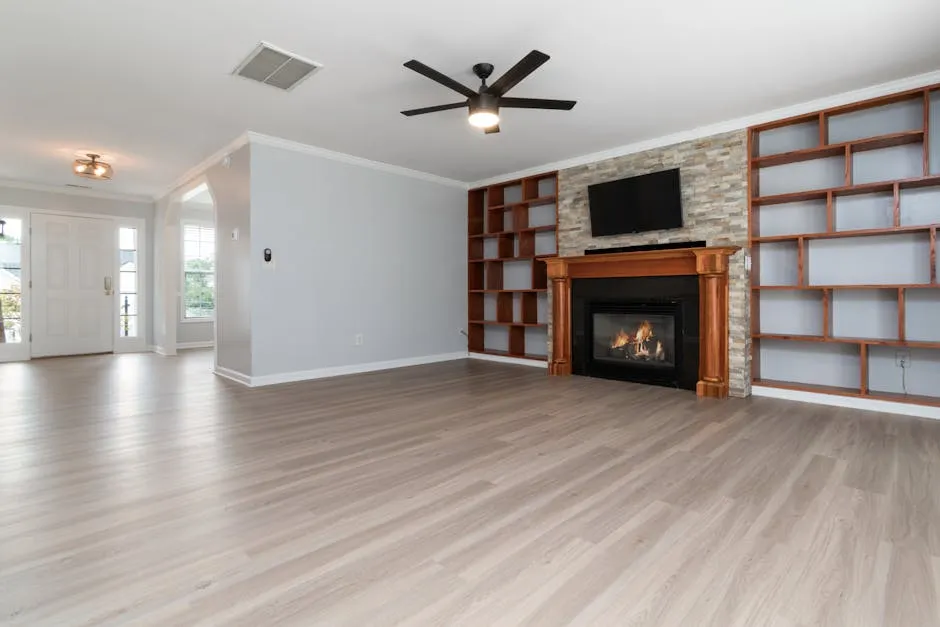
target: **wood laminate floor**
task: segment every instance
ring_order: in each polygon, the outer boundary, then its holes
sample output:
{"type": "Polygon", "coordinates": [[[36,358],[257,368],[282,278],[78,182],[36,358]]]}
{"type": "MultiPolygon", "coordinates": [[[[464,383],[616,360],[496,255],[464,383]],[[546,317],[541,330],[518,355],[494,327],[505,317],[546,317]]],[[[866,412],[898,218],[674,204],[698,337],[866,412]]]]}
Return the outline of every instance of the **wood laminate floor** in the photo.
{"type": "Polygon", "coordinates": [[[137,355],[73,358],[0,365],[0,620],[23,625],[370,625],[763,627],[840,626],[933,627],[940,625],[940,422],[760,399],[699,402],[692,393],[585,378],[548,379],[543,370],[464,361],[260,389],[246,389],[209,374],[210,354],[196,351],[177,358],[137,355]]]}

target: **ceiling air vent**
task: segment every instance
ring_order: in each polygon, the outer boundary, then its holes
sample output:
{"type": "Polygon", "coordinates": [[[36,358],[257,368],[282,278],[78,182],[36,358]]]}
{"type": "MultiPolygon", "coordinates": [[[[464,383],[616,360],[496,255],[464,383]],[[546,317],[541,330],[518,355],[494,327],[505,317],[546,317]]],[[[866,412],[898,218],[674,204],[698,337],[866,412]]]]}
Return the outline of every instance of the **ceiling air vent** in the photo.
{"type": "Polygon", "coordinates": [[[234,74],[251,80],[289,91],[299,83],[320,69],[321,65],[279,49],[265,42],[261,42],[257,48],[235,69],[234,74]]]}
{"type": "Polygon", "coordinates": [[[67,187],[79,189],[88,189],[86,190],[94,189],[90,186],[86,185],[73,184],[69,183],[64,185],[67,187]]]}

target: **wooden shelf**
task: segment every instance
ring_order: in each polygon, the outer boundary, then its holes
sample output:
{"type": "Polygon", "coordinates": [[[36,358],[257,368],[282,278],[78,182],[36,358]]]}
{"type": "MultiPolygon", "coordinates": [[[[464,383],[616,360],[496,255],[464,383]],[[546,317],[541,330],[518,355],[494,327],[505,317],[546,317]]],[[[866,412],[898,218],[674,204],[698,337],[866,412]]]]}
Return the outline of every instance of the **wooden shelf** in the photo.
{"type": "Polygon", "coordinates": [[[548,283],[545,260],[557,256],[554,252],[538,254],[541,250],[558,251],[557,212],[558,182],[557,171],[541,174],[470,190],[468,196],[468,349],[476,353],[547,361],[546,356],[533,354],[547,350],[547,324],[539,322],[539,312],[544,306],[548,283]],[[530,207],[552,204],[556,205],[537,211],[530,207]],[[506,289],[507,284],[521,289],[506,289]],[[546,237],[536,237],[540,233],[547,233],[546,237]]]}
{"type": "Polygon", "coordinates": [[[804,286],[792,285],[780,286],[776,285],[772,286],[764,286],[752,285],[751,290],[837,290],[841,289],[856,290],[860,289],[864,290],[883,289],[889,290],[906,289],[940,289],[940,283],[935,284],[886,284],[864,285],[860,284],[848,285],[818,285],[804,286]]]}
{"type": "Polygon", "coordinates": [[[502,326],[534,327],[547,327],[547,323],[527,323],[514,321],[510,322],[506,322],[489,320],[469,320],[469,324],[497,325],[502,326]]]}
{"type": "Polygon", "coordinates": [[[470,293],[546,293],[548,288],[543,288],[541,289],[507,289],[491,290],[487,289],[469,290],[470,293]]]}
{"type": "Polygon", "coordinates": [[[752,158],[752,167],[757,168],[789,164],[821,158],[841,156],[845,155],[847,149],[853,153],[924,142],[925,132],[922,130],[904,132],[884,135],[836,144],[828,144],[817,147],[752,158]]]}
{"type": "Polygon", "coordinates": [[[901,340],[866,338],[829,337],[805,335],[777,334],[756,333],[751,335],[755,339],[767,339],[789,341],[796,341],[845,344],[862,345],[890,346],[914,348],[940,349],[940,341],[934,342],[910,341],[901,340]]]}
{"type": "Polygon", "coordinates": [[[546,225],[542,226],[524,228],[517,231],[513,230],[496,232],[472,234],[468,236],[471,239],[516,235],[522,233],[547,232],[555,231],[557,227],[554,225],[546,225]]]}
{"type": "MultiPolygon", "coordinates": [[[[940,407],[940,397],[931,396],[935,390],[920,383],[920,396],[871,391],[871,385],[887,387],[884,373],[873,373],[869,359],[876,347],[895,347],[934,351],[940,350],[940,341],[907,341],[908,314],[914,295],[907,290],[940,290],[937,268],[937,223],[906,226],[903,191],[929,187],[940,193],[936,145],[938,136],[930,131],[931,117],[937,115],[937,100],[930,97],[940,86],[934,85],[754,126],[748,129],[749,237],[753,261],[751,310],[753,385],[940,407]],[[865,238],[913,233],[927,235],[929,281],[924,283],[808,285],[812,263],[841,264],[862,264],[869,251],[877,251],[877,242],[865,238]],[[792,342],[787,352],[802,357],[802,363],[811,363],[814,354],[857,355],[857,378],[848,376],[856,367],[852,361],[833,362],[843,376],[833,382],[859,382],[855,387],[815,385],[761,378],[761,340],[792,342]],[[837,184],[831,187],[760,196],[760,182],[784,181],[766,168],[827,158],[840,156],[844,169],[822,162],[801,180],[837,184]],[[864,316],[868,310],[885,315],[896,304],[897,327],[881,331],[899,339],[831,336],[836,315],[864,316]],[[819,311],[820,321],[794,326],[813,335],[787,333],[760,333],[761,306],[771,306],[775,319],[799,304],[819,311]],[[845,207],[858,226],[888,224],[892,226],[836,231],[835,226],[844,209],[834,200],[868,194],[883,194],[889,215],[887,222],[881,222],[878,206],[865,204],[855,216],[852,207],[845,207]],[[871,303],[865,297],[840,315],[835,308],[838,290],[883,290],[871,303]],[[771,217],[778,229],[784,224],[801,225],[790,228],[819,229],[815,232],[759,236],[762,215],[771,217]],[[827,256],[816,257],[806,241],[842,238],[863,238],[831,247],[827,256]],[[779,277],[791,275],[794,285],[759,285],[762,263],[779,277]],[[820,207],[793,208],[794,213],[763,211],[763,207],[818,200],[820,207]],[[803,148],[763,155],[759,154],[763,139],[783,148],[803,148]],[[891,151],[869,155],[864,163],[860,153],[911,145],[902,154],[891,151]],[[763,292],[794,292],[778,301],[760,300],[763,292]],[[783,256],[762,244],[790,242],[783,256]],[[888,175],[902,178],[856,184],[853,177],[870,179],[888,175]],[[840,116],[861,111],[870,112],[864,120],[840,116]],[[886,291],[894,292],[895,303],[885,303],[886,291]],[[829,143],[830,134],[848,141],[829,143]],[[870,131],[883,134],[851,139],[870,131]],[[797,342],[817,343],[815,350],[797,342]],[[895,105],[891,110],[877,109],[895,105]]],[[[880,252],[869,274],[855,272],[858,281],[876,280],[877,264],[892,263],[893,257],[880,252]]],[[[775,376],[815,380],[813,376],[793,370],[800,367],[776,361],[781,370],[775,376]]],[[[913,208],[936,222],[937,208],[921,205],[913,208]]],[[[919,274],[899,274],[900,278],[928,280],[928,276],[921,267],[919,274]]],[[[935,303],[932,295],[922,293],[919,303],[935,303]]],[[[858,325],[851,333],[866,333],[872,325],[858,325]]],[[[775,359],[776,351],[764,352],[764,359],[775,359]]],[[[850,275],[834,274],[827,281],[850,275]]],[[[919,316],[933,314],[928,307],[919,316]]]]}
{"type": "Polygon", "coordinates": [[[860,388],[852,388],[822,385],[805,384],[774,380],[757,378],[753,379],[753,385],[792,390],[801,391],[842,395],[849,396],[862,396],[860,388]]]}
{"type": "Polygon", "coordinates": [[[940,228],[940,224],[932,224],[930,225],[907,226],[883,228],[839,231],[772,236],[758,236],[751,239],[752,243],[759,243],[793,241],[801,239],[831,239],[847,237],[859,237],[923,232],[928,233],[933,229],[940,228]]]}
{"type": "Polygon", "coordinates": [[[536,361],[547,361],[547,356],[541,355],[512,353],[508,351],[495,350],[491,349],[475,350],[471,349],[469,352],[474,353],[521,359],[526,359],[536,361]]]}
{"type": "Polygon", "coordinates": [[[760,206],[817,200],[826,200],[829,192],[835,197],[884,192],[893,192],[896,183],[900,189],[911,189],[934,186],[940,186],[940,175],[927,176],[896,180],[820,189],[766,196],[751,197],[751,206],[760,206]]]}

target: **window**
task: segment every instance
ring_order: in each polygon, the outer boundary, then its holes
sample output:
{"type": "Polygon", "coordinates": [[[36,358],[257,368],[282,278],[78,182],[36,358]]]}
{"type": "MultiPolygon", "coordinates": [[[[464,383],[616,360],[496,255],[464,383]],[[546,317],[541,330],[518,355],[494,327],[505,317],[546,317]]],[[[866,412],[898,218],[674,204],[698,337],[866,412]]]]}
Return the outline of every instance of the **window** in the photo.
{"type": "Polygon", "coordinates": [[[0,343],[16,344],[23,342],[22,323],[22,230],[23,224],[22,220],[0,215],[0,343]]]}
{"type": "Polygon", "coordinates": [[[204,225],[183,223],[183,282],[182,315],[183,320],[205,320],[214,318],[215,302],[215,237],[214,228],[204,225]]]}
{"type": "Polygon", "coordinates": [[[137,228],[120,227],[118,230],[119,234],[119,297],[118,301],[119,313],[119,337],[127,337],[132,338],[138,336],[138,253],[137,228]]]}

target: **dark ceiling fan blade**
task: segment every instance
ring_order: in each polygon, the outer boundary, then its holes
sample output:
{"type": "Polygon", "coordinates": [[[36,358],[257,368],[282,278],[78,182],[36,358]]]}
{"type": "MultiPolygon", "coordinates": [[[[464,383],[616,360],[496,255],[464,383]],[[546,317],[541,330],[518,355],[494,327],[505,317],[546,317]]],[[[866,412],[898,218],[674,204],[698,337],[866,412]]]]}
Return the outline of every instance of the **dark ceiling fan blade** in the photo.
{"type": "Polygon", "coordinates": [[[552,109],[557,110],[571,110],[576,104],[577,101],[529,98],[503,98],[499,98],[499,107],[504,108],[552,109]]]}
{"type": "Polygon", "coordinates": [[[403,111],[401,113],[406,116],[412,116],[448,110],[462,108],[467,106],[467,102],[466,102],[448,104],[415,109],[403,111]]]}
{"type": "Polygon", "coordinates": [[[539,67],[550,59],[549,55],[536,50],[533,50],[505,73],[494,83],[488,87],[488,91],[496,95],[501,96],[507,92],[539,67]]]}
{"type": "Polygon", "coordinates": [[[484,129],[485,134],[499,133],[500,131],[499,125],[497,123],[497,125],[487,128],[484,129]]]}
{"type": "Polygon", "coordinates": [[[449,77],[414,59],[404,63],[404,67],[408,68],[465,96],[470,97],[476,96],[477,92],[449,77]]]}

